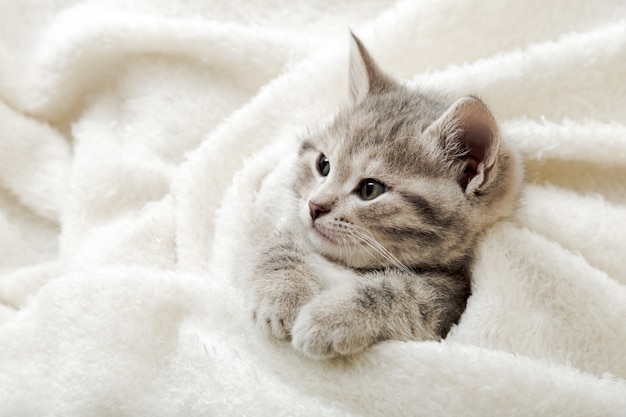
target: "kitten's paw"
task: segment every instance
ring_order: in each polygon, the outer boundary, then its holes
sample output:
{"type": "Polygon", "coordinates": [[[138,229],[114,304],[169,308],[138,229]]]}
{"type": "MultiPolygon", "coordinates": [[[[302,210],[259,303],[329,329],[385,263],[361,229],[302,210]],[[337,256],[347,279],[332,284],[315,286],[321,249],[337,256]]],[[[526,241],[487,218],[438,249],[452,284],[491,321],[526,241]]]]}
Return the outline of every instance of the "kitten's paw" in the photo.
{"type": "Polygon", "coordinates": [[[267,295],[264,298],[257,301],[253,309],[253,319],[261,329],[268,333],[273,337],[277,339],[286,339],[290,337],[292,328],[297,315],[302,305],[309,300],[310,295],[306,294],[296,294],[285,292],[273,296],[267,295]]]}
{"type": "Polygon", "coordinates": [[[295,313],[290,311],[276,311],[276,308],[264,308],[262,307],[252,312],[253,319],[257,324],[257,326],[277,339],[284,339],[288,338],[295,318],[295,313]]]}
{"type": "Polygon", "coordinates": [[[292,344],[295,349],[314,359],[324,359],[351,355],[363,350],[376,342],[379,333],[376,323],[358,310],[350,308],[350,305],[328,305],[323,302],[314,302],[303,307],[294,324],[292,332],[292,344]]]}

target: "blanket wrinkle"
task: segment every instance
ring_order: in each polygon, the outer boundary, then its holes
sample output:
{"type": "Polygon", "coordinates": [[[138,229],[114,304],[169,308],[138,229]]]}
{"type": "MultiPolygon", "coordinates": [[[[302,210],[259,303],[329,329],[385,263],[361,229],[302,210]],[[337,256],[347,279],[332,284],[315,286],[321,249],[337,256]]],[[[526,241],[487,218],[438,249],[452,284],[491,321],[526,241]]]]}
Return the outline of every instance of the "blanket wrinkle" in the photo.
{"type": "Polygon", "coordinates": [[[502,118],[509,118],[521,114],[534,119],[558,121],[565,118],[573,118],[583,121],[588,119],[609,122],[624,119],[624,109],[613,104],[626,93],[622,80],[624,76],[623,63],[626,59],[625,45],[626,33],[626,21],[620,21],[590,32],[572,34],[554,42],[550,41],[531,45],[525,50],[515,50],[450,68],[431,74],[420,75],[414,80],[414,84],[432,87],[446,84],[449,91],[460,92],[476,90],[495,106],[496,115],[502,118]],[[557,50],[561,59],[553,60],[557,50]],[[571,70],[584,67],[585,71],[571,70]]]}
{"type": "Polygon", "coordinates": [[[454,0],[255,2],[124,0],[4,0],[0,17],[0,400],[0,416],[212,415],[299,416],[486,416],[625,416],[626,410],[626,176],[626,3],[619,0],[500,1],[454,0]],[[443,342],[382,342],[355,357],[317,362],[297,354],[288,343],[270,340],[256,330],[233,267],[247,257],[245,235],[259,226],[256,193],[264,181],[288,181],[282,170],[297,150],[298,139],[327,122],[346,99],[349,29],[358,34],[382,68],[409,86],[447,92],[453,98],[475,93],[488,103],[499,121],[501,135],[522,154],[527,176],[517,214],[487,232],[473,268],[473,292],[462,318],[443,342]]]}
{"type": "Polygon", "coordinates": [[[112,77],[111,73],[133,55],[157,54],[194,57],[217,73],[226,72],[239,82],[249,85],[262,85],[273,74],[277,74],[288,59],[295,59],[305,51],[319,44],[314,38],[297,32],[257,27],[246,27],[232,23],[201,19],[194,17],[185,19],[119,11],[107,4],[95,4],[87,2],[60,12],[41,32],[40,36],[47,41],[37,43],[37,47],[26,53],[21,74],[8,74],[6,78],[12,81],[3,85],[17,105],[32,114],[42,118],[56,121],[76,110],[77,102],[112,77]]]}
{"type": "Polygon", "coordinates": [[[4,102],[0,101],[0,124],[3,128],[0,144],[0,186],[9,192],[35,214],[48,220],[58,222],[58,218],[62,208],[63,201],[66,191],[71,153],[70,147],[59,133],[44,122],[37,121],[23,115],[7,107],[4,102]]]}

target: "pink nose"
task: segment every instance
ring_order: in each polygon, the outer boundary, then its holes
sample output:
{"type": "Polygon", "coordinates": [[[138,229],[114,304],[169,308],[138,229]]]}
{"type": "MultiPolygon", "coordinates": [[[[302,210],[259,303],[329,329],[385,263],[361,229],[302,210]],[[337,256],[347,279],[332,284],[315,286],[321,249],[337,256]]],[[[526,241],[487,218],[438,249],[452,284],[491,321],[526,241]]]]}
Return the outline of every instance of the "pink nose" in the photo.
{"type": "Polygon", "coordinates": [[[309,207],[310,215],[313,221],[317,219],[319,217],[331,211],[326,207],[315,202],[311,201],[308,202],[309,207]]]}

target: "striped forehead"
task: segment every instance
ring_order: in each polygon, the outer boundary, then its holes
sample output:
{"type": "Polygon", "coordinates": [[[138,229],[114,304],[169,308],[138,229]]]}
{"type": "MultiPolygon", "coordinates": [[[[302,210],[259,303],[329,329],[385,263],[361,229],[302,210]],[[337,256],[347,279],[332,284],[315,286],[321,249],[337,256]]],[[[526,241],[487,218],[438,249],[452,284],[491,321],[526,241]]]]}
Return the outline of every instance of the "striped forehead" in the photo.
{"type": "Polygon", "coordinates": [[[357,182],[365,178],[378,176],[384,170],[385,164],[384,159],[378,154],[371,149],[363,148],[356,152],[352,150],[344,148],[337,151],[335,159],[335,167],[336,171],[334,176],[338,181],[345,182],[357,182]]]}

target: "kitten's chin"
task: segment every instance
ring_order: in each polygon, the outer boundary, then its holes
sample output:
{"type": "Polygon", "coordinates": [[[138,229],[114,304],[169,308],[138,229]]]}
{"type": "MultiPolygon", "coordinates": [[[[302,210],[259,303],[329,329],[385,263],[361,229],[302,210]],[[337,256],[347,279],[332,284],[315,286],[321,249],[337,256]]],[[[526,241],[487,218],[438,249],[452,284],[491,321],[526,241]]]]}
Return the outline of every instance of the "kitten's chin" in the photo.
{"type": "Polygon", "coordinates": [[[371,257],[366,254],[364,255],[359,248],[355,248],[347,245],[347,242],[313,226],[310,226],[307,233],[309,245],[314,252],[333,262],[352,268],[365,268],[371,266],[371,257]]]}
{"type": "Polygon", "coordinates": [[[313,225],[308,228],[308,235],[309,241],[316,251],[321,253],[324,252],[332,252],[336,251],[339,247],[339,242],[330,234],[321,230],[313,225]]]}

